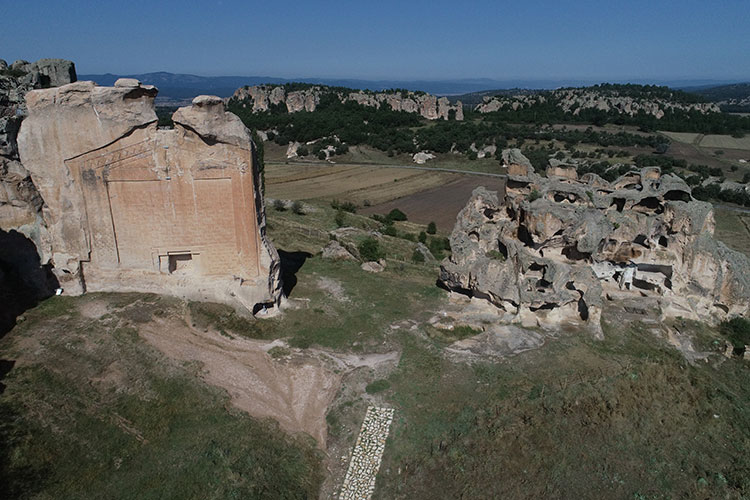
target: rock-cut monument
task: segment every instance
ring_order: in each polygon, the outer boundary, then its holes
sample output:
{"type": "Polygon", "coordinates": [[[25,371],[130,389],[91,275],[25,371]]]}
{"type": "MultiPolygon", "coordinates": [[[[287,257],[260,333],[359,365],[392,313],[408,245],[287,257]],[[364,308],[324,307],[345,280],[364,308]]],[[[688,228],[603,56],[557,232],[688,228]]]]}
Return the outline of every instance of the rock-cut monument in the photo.
{"type": "Polygon", "coordinates": [[[101,87],[92,82],[77,82],[55,88],[34,90],[26,94],[28,117],[23,121],[18,139],[20,157],[44,200],[43,214],[49,234],[39,250],[43,261],[50,261],[66,294],[87,291],[139,291],[171,294],[196,300],[214,300],[252,309],[260,305],[276,304],[281,294],[278,253],[265,237],[265,215],[254,145],[248,130],[237,116],[225,111],[221,98],[199,95],[190,106],[178,109],[173,115],[174,129],[159,128],[153,102],[158,90],[132,79],[119,79],[113,87],[101,87]]]}

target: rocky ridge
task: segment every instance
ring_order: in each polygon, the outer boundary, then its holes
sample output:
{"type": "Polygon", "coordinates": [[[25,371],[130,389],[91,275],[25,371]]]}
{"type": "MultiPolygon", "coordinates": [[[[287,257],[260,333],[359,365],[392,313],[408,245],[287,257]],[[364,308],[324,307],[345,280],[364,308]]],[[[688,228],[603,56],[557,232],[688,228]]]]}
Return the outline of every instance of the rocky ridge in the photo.
{"type": "Polygon", "coordinates": [[[661,119],[668,110],[696,111],[702,113],[709,113],[720,112],[719,106],[714,103],[683,103],[660,97],[634,97],[620,94],[616,91],[603,92],[585,89],[562,89],[530,95],[498,96],[493,97],[485,96],[482,103],[476,105],[475,110],[481,113],[488,113],[503,110],[514,110],[552,103],[566,112],[576,116],[585,110],[594,110],[632,116],[642,113],[661,119]]]}
{"type": "Polygon", "coordinates": [[[451,237],[452,255],[441,263],[440,281],[448,288],[489,302],[498,308],[504,320],[528,326],[557,327],[566,323],[588,326],[597,333],[601,333],[600,318],[605,300],[649,299],[658,302],[662,316],[677,316],[711,321],[748,313],[750,306],[750,261],[745,255],[731,250],[713,238],[714,222],[712,205],[692,199],[690,188],[676,175],[663,175],[656,166],[634,170],[611,183],[590,172],[579,179],[575,168],[559,164],[547,168],[546,177],[540,176],[518,149],[503,151],[502,157],[508,169],[507,191],[498,193],[478,187],[459,216],[451,237]]]}
{"type": "Polygon", "coordinates": [[[362,105],[379,109],[383,106],[387,106],[394,111],[403,111],[409,113],[417,113],[428,120],[449,119],[453,114],[458,121],[463,120],[463,107],[460,101],[453,104],[445,97],[437,97],[433,95],[408,91],[395,91],[373,92],[360,90],[332,88],[325,86],[312,86],[299,90],[288,90],[284,85],[259,85],[261,86],[244,87],[237,89],[231,99],[242,103],[245,107],[250,106],[253,112],[267,112],[274,106],[283,105],[289,113],[305,111],[314,113],[323,95],[334,94],[342,103],[352,101],[362,105]]]}

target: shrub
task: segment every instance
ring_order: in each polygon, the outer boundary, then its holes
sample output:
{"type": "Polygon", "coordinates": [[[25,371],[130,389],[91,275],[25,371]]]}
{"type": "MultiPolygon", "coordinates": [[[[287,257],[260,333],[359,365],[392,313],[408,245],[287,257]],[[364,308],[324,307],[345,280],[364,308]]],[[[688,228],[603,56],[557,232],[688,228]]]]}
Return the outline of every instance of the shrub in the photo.
{"type": "Polygon", "coordinates": [[[282,212],[286,210],[286,205],[284,201],[285,200],[277,199],[273,201],[273,206],[276,211],[282,212]]]}
{"type": "Polygon", "coordinates": [[[541,195],[537,189],[533,189],[529,195],[528,197],[528,201],[531,202],[532,202],[542,197],[541,196],[541,195]]]}
{"type": "Polygon", "coordinates": [[[297,155],[301,157],[306,156],[309,154],[309,151],[306,146],[301,146],[297,148],[297,155]]]}
{"type": "Polygon", "coordinates": [[[322,150],[317,153],[317,158],[320,160],[326,160],[327,158],[326,152],[322,150]]]}
{"type": "Polygon", "coordinates": [[[423,231],[419,233],[418,240],[421,243],[426,243],[427,239],[427,234],[423,231]]]}
{"type": "Polygon", "coordinates": [[[392,209],[387,216],[390,220],[395,221],[406,221],[407,217],[405,213],[400,210],[396,208],[392,209]]]}
{"type": "Polygon", "coordinates": [[[426,229],[427,234],[433,235],[436,234],[436,223],[434,222],[430,222],[427,227],[427,231],[426,229]]]}
{"type": "Polygon", "coordinates": [[[398,236],[398,232],[394,226],[393,225],[389,225],[384,228],[383,233],[384,234],[389,236],[396,237],[398,236]]]}
{"type": "Polygon", "coordinates": [[[416,248],[413,252],[411,259],[413,263],[423,263],[425,262],[425,258],[422,252],[421,252],[417,249],[416,248]]]}
{"type": "Polygon", "coordinates": [[[339,209],[336,214],[334,218],[334,221],[338,228],[339,227],[343,227],[345,224],[345,215],[343,211],[339,209]]]}
{"type": "Polygon", "coordinates": [[[297,200],[295,201],[294,201],[291,207],[292,212],[295,214],[300,215],[304,215],[303,203],[298,200],[297,200]]]}
{"type": "Polygon", "coordinates": [[[385,256],[385,254],[381,248],[378,240],[372,237],[368,237],[359,244],[358,248],[360,255],[364,261],[377,261],[385,256]]]}
{"type": "Polygon", "coordinates": [[[505,261],[506,259],[505,255],[499,251],[497,250],[491,250],[487,252],[486,251],[486,256],[491,259],[505,261]]]}
{"type": "Polygon", "coordinates": [[[379,379],[367,385],[365,389],[367,393],[371,394],[379,392],[386,390],[390,388],[390,384],[387,380],[383,379],[379,379]]]}
{"type": "Polygon", "coordinates": [[[341,209],[347,212],[354,213],[356,213],[357,209],[357,207],[354,203],[350,202],[342,202],[340,206],[341,209]]]}
{"type": "Polygon", "coordinates": [[[720,330],[722,334],[729,338],[735,348],[735,349],[744,350],[745,345],[750,345],[750,321],[741,317],[735,317],[730,320],[722,322],[720,325],[720,330]]]}

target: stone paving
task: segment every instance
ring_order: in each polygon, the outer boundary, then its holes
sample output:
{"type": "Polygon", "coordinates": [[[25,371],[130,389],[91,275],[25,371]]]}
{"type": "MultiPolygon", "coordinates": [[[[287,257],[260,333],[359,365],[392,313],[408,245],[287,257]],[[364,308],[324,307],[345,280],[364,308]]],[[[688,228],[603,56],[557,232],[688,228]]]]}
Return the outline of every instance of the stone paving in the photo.
{"type": "Polygon", "coordinates": [[[339,496],[339,500],[369,500],[374,490],[376,478],[381,462],[386,441],[393,418],[394,412],[393,408],[382,408],[370,406],[367,410],[339,496]]]}

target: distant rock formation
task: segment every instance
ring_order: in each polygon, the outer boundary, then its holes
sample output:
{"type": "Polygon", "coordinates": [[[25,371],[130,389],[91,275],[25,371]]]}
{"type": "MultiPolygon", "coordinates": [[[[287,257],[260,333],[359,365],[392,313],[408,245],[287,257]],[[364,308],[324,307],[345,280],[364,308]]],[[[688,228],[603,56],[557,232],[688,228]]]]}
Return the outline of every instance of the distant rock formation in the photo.
{"type": "Polygon", "coordinates": [[[562,323],[588,325],[597,332],[604,299],[652,297],[659,302],[663,315],[714,320],[748,313],[750,306],[750,260],[743,254],[731,250],[713,238],[714,222],[712,205],[693,200],[688,186],[678,176],[664,175],[655,167],[635,170],[610,183],[592,173],[585,174],[579,179],[573,167],[558,163],[548,168],[546,178],[536,174],[530,162],[516,149],[501,152],[509,171],[506,192],[497,193],[478,188],[459,215],[451,237],[452,256],[442,262],[440,280],[448,288],[486,299],[503,311],[508,322],[520,322],[527,326],[558,326],[562,323]]]}
{"type": "Polygon", "coordinates": [[[231,99],[251,107],[253,112],[264,112],[270,110],[272,106],[284,105],[289,113],[304,111],[309,112],[314,112],[322,95],[333,94],[342,102],[353,101],[365,106],[379,108],[385,105],[389,106],[391,110],[412,113],[418,113],[425,118],[431,120],[454,118],[459,121],[464,120],[463,104],[459,101],[452,105],[446,97],[438,97],[420,92],[404,91],[393,91],[375,92],[347,89],[333,88],[325,86],[310,86],[301,90],[288,90],[284,85],[263,85],[239,88],[234,94],[231,99]]]}
{"type": "Polygon", "coordinates": [[[481,113],[489,113],[501,110],[517,110],[551,102],[565,112],[577,116],[584,110],[590,109],[632,116],[642,113],[661,119],[668,110],[696,111],[702,113],[720,112],[719,107],[713,103],[682,103],[663,98],[651,97],[635,97],[619,95],[616,91],[604,92],[587,88],[581,89],[563,89],[531,95],[499,96],[491,97],[485,96],[482,103],[478,104],[475,110],[481,113]]]}
{"type": "Polygon", "coordinates": [[[113,87],[99,87],[93,82],[78,82],[46,90],[34,90],[25,95],[29,116],[23,121],[18,138],[21,162],[30,171],[44,203],[43,216],[49,236],[38,246],[43,262],[50,262],[66,294],[87,291],[141,291],[170,294],[197,300],[214,300],[252,309],[258,304],[275,304],[280,296],[279,257],[265,237],[265,217],[254,148],[250,134],[238,117],[225,111],[222,99],[214,96],[200,96],[173,114],[175,129],[159,129],[153,103],[158,90],[132,79],[119,79],[113,87]]]}

